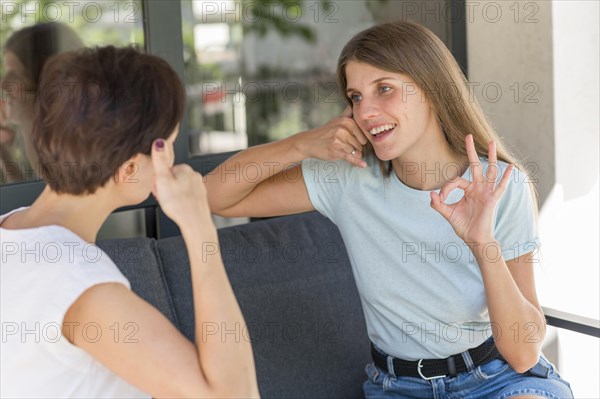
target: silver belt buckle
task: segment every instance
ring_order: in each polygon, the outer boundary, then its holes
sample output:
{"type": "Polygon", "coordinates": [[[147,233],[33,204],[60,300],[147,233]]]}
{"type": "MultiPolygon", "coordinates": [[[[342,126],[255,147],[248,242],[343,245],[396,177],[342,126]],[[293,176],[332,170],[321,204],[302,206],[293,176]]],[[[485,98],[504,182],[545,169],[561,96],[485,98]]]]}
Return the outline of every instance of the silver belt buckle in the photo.
{"type": "Polygon", "coordinates": [[[431,380],[439,378],[443,378],[447,376],[448,375],[441,375],[429,377],[424,376],[421,370],[423,366],[422,363],[423,359],[420,359],[418,362],[417,367],[417,371],[421,378],[422,378],[425,380],[431,380]]]}

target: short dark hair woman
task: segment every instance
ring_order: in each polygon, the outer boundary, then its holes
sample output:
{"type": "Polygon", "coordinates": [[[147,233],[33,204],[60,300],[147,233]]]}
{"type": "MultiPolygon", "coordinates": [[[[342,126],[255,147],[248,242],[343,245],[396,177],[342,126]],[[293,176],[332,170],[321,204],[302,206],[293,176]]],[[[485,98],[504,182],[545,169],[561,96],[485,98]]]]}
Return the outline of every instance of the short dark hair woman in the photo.
{"type": "Polygon", "coordinates": [[[202,177],[185,165],[173,166],[173,149],[184,107],[185,93],[180,79],[163,59],[128,48],[105,47],[61,54],[50,60],[44,68],[39,89],[44,92],[37,103],[32,136],[47,186],[31,207],[16,210],[0,217],[0,242],[2,247],[1,284],[1,319],[3,328],[15,326],[21,331],[39,330],[42,334],[3,334],[0,397],[247,397],[259,396],[250,342],[197,337],[195,344],[186,339],[160,312],[131,291],[129,283],[106,254],[93,245],[97,232],[108,215],[117,208],[141,202],[153,191],[165,213],[179,225],[188,250],[191,269],[197,334],[201,334],[202,324],[208,321],[226,326],[244,324],[243,318],[227,278],[220,256],[204,257],[199,242],[219,242],[208,207],[202,177]]]}

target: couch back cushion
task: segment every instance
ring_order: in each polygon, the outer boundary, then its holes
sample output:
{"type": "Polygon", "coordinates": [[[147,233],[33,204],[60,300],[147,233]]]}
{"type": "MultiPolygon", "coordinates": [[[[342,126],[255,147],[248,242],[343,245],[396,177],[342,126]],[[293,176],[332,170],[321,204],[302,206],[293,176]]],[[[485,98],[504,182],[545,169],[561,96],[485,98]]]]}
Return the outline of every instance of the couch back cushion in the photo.
{"type": "MultiPolygon", "coordinates": [[[[250,339],[253,346],[260,390],[263,398],[287,397],[300,398],[333,397],[356,398],[362,397],[362,383],[365,379],[364,366],[370,360],[369,343],[360,302],[345,248],[337,229],[329,220],[315,212],[265,220],[219,230],[220,250],[229,277],[246,321],[246,326],[221,326],[208,322],[203,330],[204,335],[218,334],[224,339],[250,339]]],[[[130,282],[133,290],[169,318],[190,340],[194,340],[195,325],[188,254],[180,236],[156,241],[152,239],[140,238],[101,241],[97,244],[111,257],[130,282]]],[[[208,253],[213,252],[212,243],[204,243],[208,253]]]]}
{"type": "MultiPolygon", "coordinates": [[[[202,334],[219,334],[222,339],[250,339],[253,347],[261,395],[266,398],[285,397],[301,398],[334,397],[355,398],[362,397],[362,384],[365,380],[364,367],[370,360],[369,344],[361,305],[344,244],[335,225],[317,212],[270,219],[219,230],[220,250],[227,272],[246,321],[247,326],[219,326],[208,322],[202,334]]],[[[180,237],[159,240],[158,247],[169,290],[172,295],[176,314],[181,329],[188,338],[194,339],[194,323],[189,266],[186,250],[180,237]]],[[[210,244],[204,243],[208,252],[212,252],[210,244]]]]}
{"type": "Polygon", "coordinates": [[[160,258],[158,254],[156,241],[148,238],[131,238],[129,239],[122,239],[99,241],[98,246],[114,261],[121,271],[130,282],[132,290],[163,313],[175,326],[179,326],[172,300],[169,292],[160,258]]]}

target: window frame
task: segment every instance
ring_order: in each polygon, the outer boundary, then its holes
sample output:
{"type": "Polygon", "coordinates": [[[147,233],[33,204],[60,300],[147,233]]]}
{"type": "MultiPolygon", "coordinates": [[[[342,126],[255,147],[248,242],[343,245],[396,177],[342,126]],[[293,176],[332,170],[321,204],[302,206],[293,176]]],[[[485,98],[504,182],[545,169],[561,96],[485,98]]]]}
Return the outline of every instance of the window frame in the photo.
{"type": "MultiPolygon", "coordinates": [[[[183,52],[181,0],[142,0],[142,5],[145,51],[162,57],[172,66],[184,83],[185,82],[183,52]]],[[[187,114],[182,121],[180,128],[181,133],[175,143],[175,163],[187,163],[195,170],[202,174],[206,174],[238,151],[197,156],[190,156],[187,121],[187,114]]],[[[31,181],[0,186],[0,215],[17,208],[31,205],[43,190],[45,185],[43,181],[31,181]]],[[[178,227],[163,214],[154,198],[151,197],[139,204],[120,208],[116,212],[140,209],[145,209],[146,229],[146,237],[162,238],[179,235],[178,227]]],[[[597,337],[600,337],[600,321],[575,314],[548,308],[543,308],[548,324],[558,327],[597,337]]],[[[448,29],[450,33],[453,54],[468,77],[468,64],[465,12],[462,17],[452,21],[448,29]]],[[[447,0],[454,6],[466,10],[465,0],[447,0]]]]}

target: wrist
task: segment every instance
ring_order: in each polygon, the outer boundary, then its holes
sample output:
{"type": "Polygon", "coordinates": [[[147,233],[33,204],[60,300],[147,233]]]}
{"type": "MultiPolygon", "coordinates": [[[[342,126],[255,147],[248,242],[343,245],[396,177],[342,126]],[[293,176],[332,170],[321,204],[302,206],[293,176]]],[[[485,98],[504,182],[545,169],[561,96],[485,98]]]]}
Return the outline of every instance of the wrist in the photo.
{"type": "Polygon", "coordinates": [[[480,248],[487,245],[488,246],[495,244],[497,244],[497,241],[494,235],[485,235],[487,236],[473,237],[464,237],[463,239],[466,245],[471,249],[480,248]]]}
{"type": "Polygon", "coordinates": [[[296,160],[301,161],[312,156],[309,154],[310,146],[306,142],[306,138],[310,131],[304,131],[289,137],[288,139],[291,145],[291,150],[293,155],[292,158],[296,160]]]}
{"type": "Polygon", "coordinates": [[[500,245],[493,236],[487,239],[480,239],[469,241],[464,241],[475,257],[475,258],[479,260],[484,259],[488,261],[493,260],[499,260],[502,256],[502,250],[500,245]]]}
{"type": "Polygon", "coordinates": [[[212,239],[217,236],[216,229],[209,211],[198,215],[190,215],[185,222],[178,224],[182,236],[186,242],[189,240],[195,241],[199,240],[212,239]]]}

